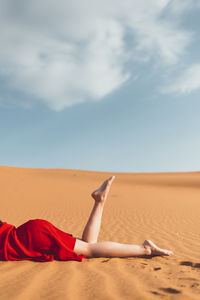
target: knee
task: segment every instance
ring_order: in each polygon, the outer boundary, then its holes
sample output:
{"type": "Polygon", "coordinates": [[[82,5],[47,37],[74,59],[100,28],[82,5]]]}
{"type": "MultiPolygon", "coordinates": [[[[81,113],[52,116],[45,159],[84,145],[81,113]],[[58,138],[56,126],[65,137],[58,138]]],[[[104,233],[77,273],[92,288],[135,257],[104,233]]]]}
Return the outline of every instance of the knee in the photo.
{"type": "Polygon", "coordinates": [[[74,250],[78,255],[82,254],[86,256],[87,257],[93,257],[92,244],[93,243],[89,243],[77,238],[76,241],[75,245],[74,250]]]}
{"type": "Polygon", "coordinates": [[[87,243],[87,247],[86,245],[87,250],[85,251],[87,251],[87,255],[85,256],[90,257],[94,257],[93,248],[93,244],[95,243],[87,243]]]}

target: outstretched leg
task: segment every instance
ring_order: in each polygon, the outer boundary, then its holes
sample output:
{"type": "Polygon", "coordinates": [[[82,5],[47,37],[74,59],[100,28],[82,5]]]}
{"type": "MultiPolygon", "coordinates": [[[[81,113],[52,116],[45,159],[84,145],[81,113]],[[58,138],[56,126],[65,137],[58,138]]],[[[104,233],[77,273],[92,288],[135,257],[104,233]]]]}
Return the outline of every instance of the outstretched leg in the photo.
{"type": "Polygon", "coordinates": [[[99,230],[100,232],[101,221],[104,205],[106,200],[112,183],[115,177],[116,176],[112,176],[103,183],[98,189],[94,191],[91,195],[95,201],[94,206],[90,215],[87,223],[84,229],[82,236],[82,241],[88,242],[89,243],[96,243],[98,238],[99,230]]]}
{"type": "Polygon", "coordinates": [[[155,245],[152,241],[146,239],[142,245],[140,245],[122,244],[114,242],[109,242],[87,243],[80,240],[76,240],[74,251],[79,255],[79,254],[83,254],[87,257],[131,257],[135,256],[154,255],[172,255],[173,253],[174,252],[168,250],[162,249],[155,245]]]}

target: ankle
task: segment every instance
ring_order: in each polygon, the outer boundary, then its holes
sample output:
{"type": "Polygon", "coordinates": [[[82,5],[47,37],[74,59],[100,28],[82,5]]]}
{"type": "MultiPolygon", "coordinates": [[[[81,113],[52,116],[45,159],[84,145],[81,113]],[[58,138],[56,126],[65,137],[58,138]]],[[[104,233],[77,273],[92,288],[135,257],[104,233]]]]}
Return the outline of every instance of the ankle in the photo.
{"type": "Polygon", "coordinates": [[[151,248],[149,246],[143,245],[142,246],[144,251],[144,255],[151,255],[152,253],[151,248]]]}
{"type": "Polygon", "coordinates": [[[95,201],[95,206],[98,207],[102,207],[103,208],[105,203],[103,202],[105,201],[95,201]]]}

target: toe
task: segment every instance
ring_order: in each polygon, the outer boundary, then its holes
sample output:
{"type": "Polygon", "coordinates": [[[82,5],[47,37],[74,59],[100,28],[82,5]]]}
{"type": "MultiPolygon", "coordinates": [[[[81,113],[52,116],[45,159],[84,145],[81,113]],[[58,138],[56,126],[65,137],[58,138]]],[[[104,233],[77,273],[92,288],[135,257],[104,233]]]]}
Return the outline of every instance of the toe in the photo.
{"type": "Polygon", "coordinates": [[[115,179],[115,176],[112,176],[107,180],[112,181],[115,179]]]}
{"type": "Polygon", "coordinates": [[[173,254],[173,252],[165,249],[163,249],[162,252],[163,254],[168,256],[173,254]]]}

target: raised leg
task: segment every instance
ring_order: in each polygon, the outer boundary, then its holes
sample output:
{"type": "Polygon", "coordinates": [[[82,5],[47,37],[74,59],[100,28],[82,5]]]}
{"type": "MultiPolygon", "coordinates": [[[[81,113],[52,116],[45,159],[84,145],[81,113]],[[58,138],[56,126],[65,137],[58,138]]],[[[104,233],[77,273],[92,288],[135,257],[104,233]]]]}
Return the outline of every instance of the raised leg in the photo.
{"type": "Polygon", "coordinates": [[[84,229],[82,236],[82,240],[89,243],[95,243],[97,242],[100,229],[102,216],[104,205],[106,200],[112,183],[115,177],[116,176],[112,176],[103,183],[98,189],[94,191],[91,195],[95,201],[93,208],[90,215],[87,223],[84,229]]]}

